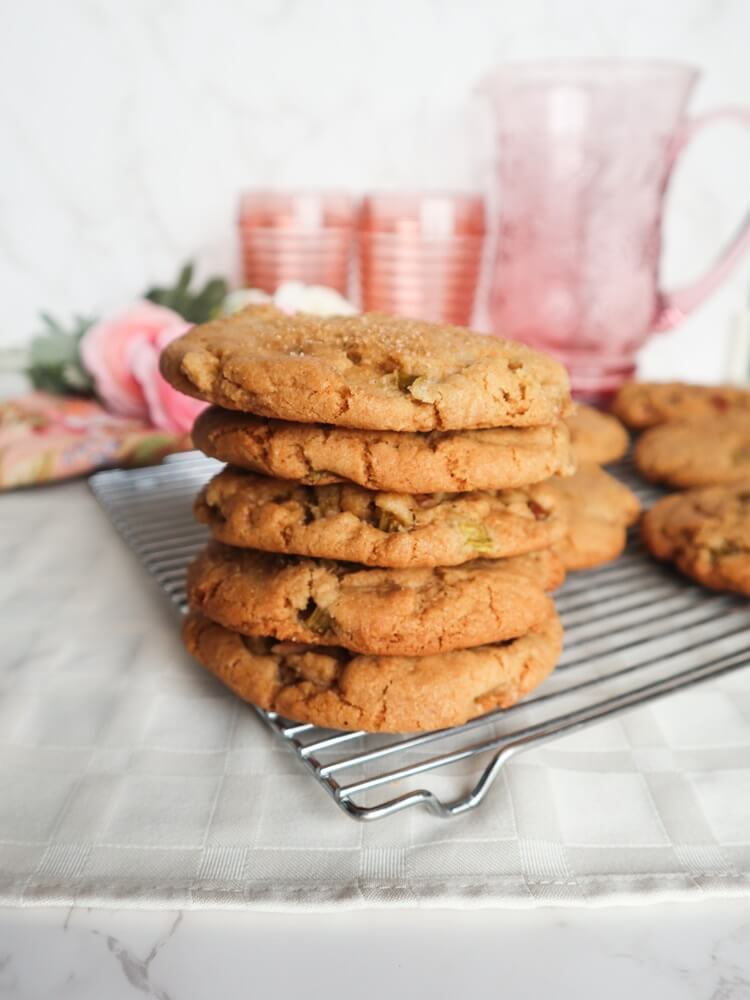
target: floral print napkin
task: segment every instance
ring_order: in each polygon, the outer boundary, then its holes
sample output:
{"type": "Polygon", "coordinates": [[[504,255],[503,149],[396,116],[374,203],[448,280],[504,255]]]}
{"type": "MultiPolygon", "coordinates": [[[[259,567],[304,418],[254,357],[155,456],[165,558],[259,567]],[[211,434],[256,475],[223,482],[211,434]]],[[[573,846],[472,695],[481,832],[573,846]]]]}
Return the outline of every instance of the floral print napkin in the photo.
{"type": "Polygon", "coordinates": [[[31,485],[82,475],[103,467],[148,465],[161,461],[167,454],[191,447],[189,435],[156,429],[142,420],[114,415],[94,400],[54,395],[38,391],[0,403],[0,489],[31,485]]]}

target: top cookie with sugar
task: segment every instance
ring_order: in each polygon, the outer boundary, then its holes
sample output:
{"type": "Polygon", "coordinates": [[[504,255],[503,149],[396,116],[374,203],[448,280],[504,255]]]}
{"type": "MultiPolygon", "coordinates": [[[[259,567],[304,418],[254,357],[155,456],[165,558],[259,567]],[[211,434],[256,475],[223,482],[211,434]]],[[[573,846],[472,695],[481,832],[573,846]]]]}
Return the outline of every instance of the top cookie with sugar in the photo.
{"type": "Polygon", "coordinates": [[[553,423],[568,412],[570,401],[567,374],[560,363],[526,346],[461,328],[372,313],[345,317],[289,316],[272,307],[260,306],[194,328],[168,345],[161,357],[161,373],[176,389],[226,408],[284,420],[321,423],[353,428],[404,431],[458,430],[506,426],[527,427],[553,423]]]}

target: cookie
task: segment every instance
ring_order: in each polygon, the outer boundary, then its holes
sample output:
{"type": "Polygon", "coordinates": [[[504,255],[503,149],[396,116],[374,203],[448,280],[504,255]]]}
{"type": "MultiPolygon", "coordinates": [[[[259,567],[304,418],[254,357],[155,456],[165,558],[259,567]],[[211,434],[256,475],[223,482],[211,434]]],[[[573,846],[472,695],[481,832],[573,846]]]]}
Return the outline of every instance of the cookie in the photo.
{"type": "Polygon", "coordinates": [[[616,417],[584,404],[577,404],[573,413],[566,418],[566,423],[569,429],[573,450],[577,463],[592,463],[605,464],[621,459],[629,447],[629,437],[627,431],[616,417]]]}
{"type": "Polygon", "coordinates": [[[297,642],[341,646],[361,653],[423,655],[505,640],[523,634],[548,616],[551,601],[542,587],[554,588],[565,577],[559,559],[548,550],[507,560],[477,560],[460,567],[427,569],[379,569],[229,548],[214,542],[195,560],[188,572],[188,599],[191,608],[234,631],[297,642]]]}
{"type": "Polygon", "coordinates": [[[710,386],[681,383],[639,383],[631,382],[623,385],[614,398],[611,410],[625,425],[637,431],[671,421],[700,421],[731,412],[750,413],[750,390],[735,386],[710,386]]]}
{"type": "Polygon", "coordinates": [[[403,431],[426,431],[508,426],[525,427],[552,423],[567,411],[569,404],[568,378],[562,364],[524,345],[476,334],[467,329],[372,313],[347,317],[289,316],[269,306],[253,306],[234,315],[201,325],[169,344],[161,356],[161,370],[166,380],[183,393],[232,409],[295,422],[323,423],[352,428],[403,431]]]}
{"type": "Polygon", "coordinates": [[[744,416],[733,412],[725,416],[709,418],[702,422],[670,422],[647,430],[638,440],[634,454],[635,464],[641,474],[650,481],[665,484],[679,489],[740,482],[750,479],[750,413],[744,416]]]}
{"type": "Polygon", "coordinates": [[[750,477],[745,482],[729,486],[715,486],[664,497],[647,511],[642,520],[641,531],[645,546],[657,558],[674,562],[682,572],[710,589],[736,591],[750,596],[750,477]]]}
{"type": "Polygon", "coordinates": [[[596,465],[586,464],[581,466],[575,475],[566,479],[552,480],[549,484],[557,494],[560,512],[569,521],[565,539],[554,548],[567,570],[577,570],[592,567],[616,558],[624,549],[627,539],[627,527],[639,517],[640,504],[636,496],[623,484],[596,465]]]}
{"type": "Polygon", "coordinates": [[[508,642],[430,656],[414,657],[356,655],[339,648],[278,643],[266,638],[249,638],[230,631],[195,611],[185,618],[183,636],[187,650],[241,699],[290,719],[334,729],[397,733],[435,730],[457,725],[498,708],[510,707],[537,686],[553,670],[562,650],[562,626],[554,610],[534,631],[508,642]]]}
{"type": "Polygon", "coordinates": [[[366,565],[397,568],[458,565],[477,558],[504,558],[547,548],[563,537],[566,523],[555,511],[556,496],[545,484],[497,492],[479,491],[461,494],[445,493],[414,495],[371,491],[353,484],[306,486],[287,480],[271,479],[228,467],[200,491],[194,507],[197,520],[208,525],[217,541],[238,547],[354,562],[366,565]]]}
{"type": "Polygon", "coordinates": [[[270,420],[211,407],[199,416],[193,430],[194,445],[206,454],[233,465],[270,476],[314,485],[350,481],[370,489],[415,494],[513,488],[539,482],[556,474],[570,474],[574,468],[567,427],[563,421],[544,427],[519,429],[505,428],[460,432],[403,433],[367,431],[270,420]]]}

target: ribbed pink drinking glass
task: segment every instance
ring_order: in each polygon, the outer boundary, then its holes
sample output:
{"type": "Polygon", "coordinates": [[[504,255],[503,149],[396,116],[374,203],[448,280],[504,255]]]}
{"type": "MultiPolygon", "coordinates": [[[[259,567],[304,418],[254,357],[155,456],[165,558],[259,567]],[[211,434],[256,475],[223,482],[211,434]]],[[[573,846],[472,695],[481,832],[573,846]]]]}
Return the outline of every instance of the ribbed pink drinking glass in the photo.
{"type": "Polygon", "coordinates": [[[485,229],[484,199],[479,196],[455,194],[374,194],[363,199],[358,238],[360,289],[363,309],[446,323],[465,324],[471,322],[485,229]]]}
{"type": "Polygon", "coordinates": [[[674,327],[715,289],[750,241],[750,217],[708,273],[687,287],[664,294],[658,283],[664,197],[673,167],[686,142],[704,125],[722,119],[750,126],[750,111],[739,108],[716,111],[692,120],[685,118],[686,105],[699,74],[692,67],[658,62],[575,62],[558,64],[516,64],[499,70],[482,85],[493,107],[496,148],[492,226],[495,248],[491,274],[489,310],[494,332],[526,342],[555,354],[568,366],[574,391],[581,397],[606,397],[635,371],[635,354],[653,332],[674,327]]]}
{"type": "Polygon", "coordinates": [[[253,191],[242,194],[239,212],[239,227],[244,283],[272,294],[283,281],[292,280],[331,287],[346,296],[358,208],[356,201],[344,192],[295,192],[253,191]]]}

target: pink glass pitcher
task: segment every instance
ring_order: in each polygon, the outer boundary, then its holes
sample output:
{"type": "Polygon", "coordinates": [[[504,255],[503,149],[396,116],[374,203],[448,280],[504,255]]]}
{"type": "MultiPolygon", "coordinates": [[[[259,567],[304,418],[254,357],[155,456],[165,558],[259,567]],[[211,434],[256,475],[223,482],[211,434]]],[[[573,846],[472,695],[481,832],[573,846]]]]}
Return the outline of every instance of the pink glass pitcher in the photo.
{"type": "Polygon", "coordinates": [[[750,110],[722,109],[688,120],[684,112],[699,73],[689,66],[657,62],[575,62],[508,66],[495,73],[481,88],[491,99],[495,122],[495,248],[490,281],[489,313],[494,332],[526,342],[556,355],[568,366],[574,391],[579,397],[606,397],[635,371],[635,354],[653,332],[674,327],[716,288],[750,241],[750,216],[708,272],[692,284],[668,293],[661,290],[658,282],[664,196],[674,164],[688,140],[706,123],[729,119],[750,126],[750,110]]]}

